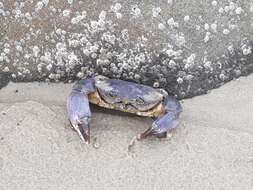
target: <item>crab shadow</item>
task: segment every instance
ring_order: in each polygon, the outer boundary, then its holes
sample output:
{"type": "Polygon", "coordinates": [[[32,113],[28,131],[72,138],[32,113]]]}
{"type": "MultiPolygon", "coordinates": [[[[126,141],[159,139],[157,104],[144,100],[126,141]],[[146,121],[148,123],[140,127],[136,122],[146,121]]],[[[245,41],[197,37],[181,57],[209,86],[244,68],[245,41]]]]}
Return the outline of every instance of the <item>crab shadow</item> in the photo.
{"type": "Polygon", "coordinates": [[[122,117],[131,117],[146,118],[144,117],[143,117],[136,115],[132,113],[129,113],[121,111],[110,109],[104,108],[94,104],[91,104],[90,106],[91,112],[96,114],[97,113],[103,113],[111,115],[114,115],[122,117]]]}
{"type": "MultiPolygon", "coordinates": [[[[104,125],[100,127],[103,127],[110,128],[107,130],[113,130],[113,126],[116,125],[118,129],[123,131],[128,130],[132,132],[133,133],[138,133],[150,126],[152,125],[153,120],[152,118],[139,116],[131,113],[128,113],[116,110],[108,109],[100,107],[96,105],[91,105],[91,112],[93,113],[93,117],[92,122],[104,125]],[[138,127],[135,127],[137,123],[138,127]]],[[[94,129],[99,130],[100,126],[95,126],[94,129]]]]}
{"type": "MultiPolygon", "coordinates": [[[[103,108],[96,105],[91,105],[91,111],[93,114],[92,118],[91,125],[93,125],[93,131],[95,136],[101,136],[98,138],[102,138],[102,134],[106,133],[107,136],[111,134],[110,138],[116,139],[120,139],[122,142],[122,146],[125,146],[125,144],[130,142],[133,137],[141,133],[151,126],[154,120],[154,118],[140,116],[133,114],[115,110],[103,108]],[[114,131],[117,131],[116,135],[112,134],[114,131]]],[[[158,138],[154,136],[151,136],[136,143],[138,148],[149,150],[150,149],[162,149],[170,144],[175,144],[178,135],[179,137],[182,130],[173,129],[167,137],[168,138],[158,138]]]]}

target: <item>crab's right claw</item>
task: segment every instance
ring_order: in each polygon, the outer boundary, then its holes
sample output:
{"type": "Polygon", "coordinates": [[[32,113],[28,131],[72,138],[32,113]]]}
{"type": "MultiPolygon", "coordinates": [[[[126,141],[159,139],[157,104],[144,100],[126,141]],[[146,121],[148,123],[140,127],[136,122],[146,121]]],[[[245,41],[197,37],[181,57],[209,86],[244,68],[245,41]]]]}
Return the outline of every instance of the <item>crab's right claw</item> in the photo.
{"type": "Polygon", "coordinates": [[[77,130],[76,130],[80,138],[84,141],[89,144],[90,142],[90,127],[88,123],[88,125],[82,124],[78,124],[78,126],[77,130]]]}
{"type": "Polygon", "coordinates": [[[86,95],[80,92],[77,92],[73,91],[68,98],[68,103],[67,107],[69,120],[71,124],[74,129],[78,134],[81,139],[87,143],[91,142],[90,141],[90,127],[89,123],[91,115],[90,109],[89,107],[89,103],[88,99],[86,95]]]}

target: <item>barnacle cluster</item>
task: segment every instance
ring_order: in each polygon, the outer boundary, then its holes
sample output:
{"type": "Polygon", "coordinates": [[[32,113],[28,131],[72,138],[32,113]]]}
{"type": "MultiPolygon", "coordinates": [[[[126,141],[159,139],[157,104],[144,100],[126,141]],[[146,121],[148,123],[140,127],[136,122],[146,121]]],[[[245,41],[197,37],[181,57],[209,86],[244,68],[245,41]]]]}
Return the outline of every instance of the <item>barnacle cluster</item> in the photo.
{"type": "Polygon", "coordinates": [[[56,82],[61,81],[70,82],[77,79],[93,75],[100,74],[110,77],[133,81],[157,87],[162,87],[181,98],[194,96],[202,93],[236,77],[250,73],[253,69],[251,64],[252,52],[252,45],[249,29],[252,21],[253,7],[250,1],[243,4],[237,1],[230,0],[222,1],[206,1],[190,2],[186,5],[178,1],[157,1],[160,3],[151,3],[147,1],[139,1],[135,3],[119,0],[115,2],[107,1],[101,6],[97,0],[92,5],[80,0],[67,0],[55,1],[45,0],[35,1],[31,0],[9,1],[0,1],[0,72],[15,81],[28,81],[39,80],[56,82]],[[202,12],[196,8],[196,3],[205,8],[202,12]]]}

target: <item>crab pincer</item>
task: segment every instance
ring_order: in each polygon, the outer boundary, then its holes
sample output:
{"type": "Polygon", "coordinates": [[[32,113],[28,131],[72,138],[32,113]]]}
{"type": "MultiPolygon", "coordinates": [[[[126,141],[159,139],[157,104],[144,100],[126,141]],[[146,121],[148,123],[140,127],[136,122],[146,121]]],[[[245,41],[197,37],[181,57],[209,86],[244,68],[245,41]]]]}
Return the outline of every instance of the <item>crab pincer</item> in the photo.
{"type": "Polygon", "coordinates": [[[78,82],[73,88],[68,98],[67,104],[68,116],[70,122],[72,126],[82,140],[88,143],[90,143],[90,124],[91,113],[89,105],[88,94],[93,91],[94,91],[93,83],[92,79],[88,80],[83,80],[78,82]]]}
{"type": "Polygon", "coordinates": [[[152,126],[138,136],[138,140],[140,140],[146,138],[147,136],[154,135],[158,137],[166,137],[167,135],[167,131],[168,131],[177,127],[178,123],[179,116],[182,111],[182,107],[178,100],[173,96],[167,96],[164,102],[164,105],[165,113],[160,115],[153,123],[152,126]]]}

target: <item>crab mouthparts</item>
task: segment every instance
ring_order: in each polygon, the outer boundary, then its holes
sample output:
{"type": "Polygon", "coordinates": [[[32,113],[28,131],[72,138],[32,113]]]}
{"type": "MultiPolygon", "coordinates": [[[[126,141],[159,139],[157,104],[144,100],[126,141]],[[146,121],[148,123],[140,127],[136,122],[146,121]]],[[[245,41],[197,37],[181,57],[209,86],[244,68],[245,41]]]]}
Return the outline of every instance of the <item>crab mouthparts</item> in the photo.
{"type": "Polygon", "coordinates": [[[78,133],[81,139],[85,141],[85,142],[89,144],[90,142],[90,126],[88,125],[82,124],[78,124],[78,129],[79,129],[78,133]]]}

